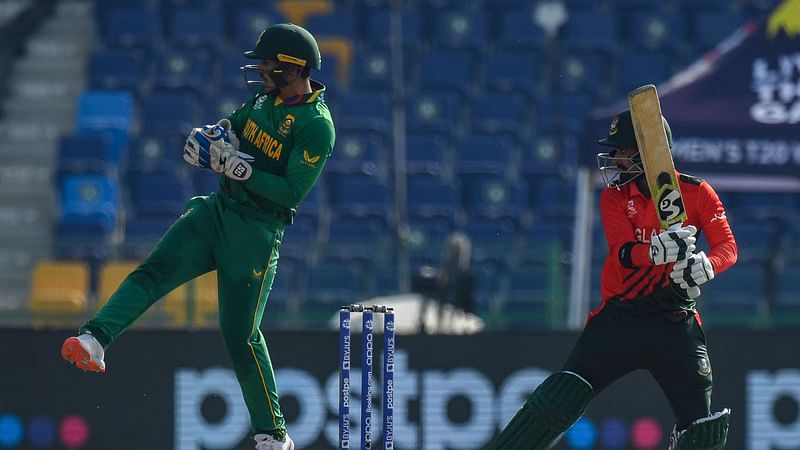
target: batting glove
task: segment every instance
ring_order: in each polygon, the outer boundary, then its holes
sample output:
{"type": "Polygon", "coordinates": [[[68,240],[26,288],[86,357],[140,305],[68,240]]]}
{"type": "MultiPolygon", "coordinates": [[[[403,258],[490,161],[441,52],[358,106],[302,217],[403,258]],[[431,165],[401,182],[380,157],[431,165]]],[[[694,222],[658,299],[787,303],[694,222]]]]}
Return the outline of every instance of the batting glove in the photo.
{"type": "Polygon", "coordinates": [[[696,248],[695,244],[696,240],[695,236],[697,229],[692,225],[674,230],[666,230],[651,239],[650,254],[650,258],[654,265],[661,265],[686,259],[696,248]]]}
{"type": "Polygon", "coordinates": [[[697,298],[700,294],[699,286],[704,284],[713,279],[715,275],[711,262],[703,251],[690,256],[686,259],[679,261],[674,265],[670,276],[674,283],[678,285],[688,293],[691,298],[697,298]]]}

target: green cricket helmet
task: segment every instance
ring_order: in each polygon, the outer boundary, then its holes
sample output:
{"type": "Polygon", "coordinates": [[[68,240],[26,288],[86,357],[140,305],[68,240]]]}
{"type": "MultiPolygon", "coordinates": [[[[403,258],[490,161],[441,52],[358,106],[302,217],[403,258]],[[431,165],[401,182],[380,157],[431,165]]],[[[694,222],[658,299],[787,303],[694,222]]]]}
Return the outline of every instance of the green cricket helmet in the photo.
{"type": "MultiPolygon", "coordinates": [[[[617,148],[639,149],[636,139],[631,116],[630,110],[625,110],[613,119],[609,128],[608,135],[604,138],[597,141],[600,145],[617,148]]],[[[672,136],[671,129],[666,119],[662,115],[662,119],[670,149],[672,146],[672,136]]]]}
{"type": "MultiPolygon", "coordinates": [[[[272,71],[264,73],[280,88],[288,84],[284,72],[291,64],[303,67],[302,73],[303,77],[308,77],[311,68],[319,70],[321,66],[321,57],[318,45],[312,34],[302,27],[287,23],[269,25],[261,33],[253,50],[244,52],[244,56],[251,59],[278,61],[277,67],[272,71]]],[[[261,72],[258,68],[258,64],[246,65],[241,68],[245,73],[245,78],[248,85],[260,85],[264,83],[260,78],[261,72]],[[257,73],[259,76],[257,80],[252,80],[248,78],[248,73],[257,73]]]]}
{"type": "MultiPolygon", "coordinates": [[[[625,110],[613,118],[606,137],[597,141],[600,145],[615,148],[608,152],[602,152],[597,154],[598,167],[605,182],[608,187],[620,187],[644,174],[632,120],[630,110],[625,110]],[[624,157],[616,155],[618,149],[633,149],[637,151],[631,155],[624,157]],[[628,165],[623,162],[628,161],[633,164],[628,165]]],[[[671,129],[666,119],[662,116],[663,124],[670,149],[673,143],[671,129]]]]}

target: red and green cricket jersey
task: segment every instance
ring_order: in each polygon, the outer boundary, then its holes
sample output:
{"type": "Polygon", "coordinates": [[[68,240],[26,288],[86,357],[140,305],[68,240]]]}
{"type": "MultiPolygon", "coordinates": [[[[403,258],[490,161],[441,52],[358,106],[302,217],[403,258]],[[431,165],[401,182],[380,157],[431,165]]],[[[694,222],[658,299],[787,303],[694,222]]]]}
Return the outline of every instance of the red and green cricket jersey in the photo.
{"type": "MultiPolygon", "coordinates": [[[[600,209],[609,252],[604,264],[601,276],[601,292],[603,304],[613,299],[624,307],[649,311],[686,309],[692,311],[695,307],[695,302],[685,296],[677,286],[671,286],[670,274],[673,264],[654,265],[649,258],[650,239],[661,232],[654,205],[640,191],[635,181],[618,188],[609,188],[602,192],[600,199],[600,209]]],[[[725,210],[717,194],[708,183],[698,178],[677,173],[688,220],[683,226],[694,225],[698,230],[698,236],[703,233],[709,246],[707,253],[716,275],[735,264],[737,257],[737,247],[726,216],[725,210]]]]}
{"type": "Polygon", "coordinates": [[[283,100],[274,93],[266,94],[260,92],[228,116],[233,128],[240,141],[240,151],[254,156],[252,177],[245,182],[238,182],[223,176],[221,182],[223,191],[239,202],[259,209],[272,211],[276,208],[284,208],[293,215],[297,207],[310,191],[318,179],[326,161],[331,154],[335,140],[334,124],[327,106],[324,101],[324,86],[312,80],[312,92],[287,101],[283,100]]]}

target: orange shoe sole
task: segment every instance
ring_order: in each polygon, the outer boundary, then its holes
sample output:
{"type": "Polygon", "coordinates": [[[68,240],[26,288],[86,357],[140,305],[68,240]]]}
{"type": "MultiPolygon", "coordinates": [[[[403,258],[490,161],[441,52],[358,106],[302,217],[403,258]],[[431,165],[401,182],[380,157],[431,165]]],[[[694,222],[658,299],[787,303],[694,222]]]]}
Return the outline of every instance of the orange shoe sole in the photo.
{"type": "Polygon", "coordinates": [[[92,359],[90,355],[83,347],[77,337],[70,337],[63,343],[61,351],[61,356],[67,361],[74,364],[77,367],[85,371],[98,372],[100,373],[105,372],[105,368],[100,366],[92,359]]]}

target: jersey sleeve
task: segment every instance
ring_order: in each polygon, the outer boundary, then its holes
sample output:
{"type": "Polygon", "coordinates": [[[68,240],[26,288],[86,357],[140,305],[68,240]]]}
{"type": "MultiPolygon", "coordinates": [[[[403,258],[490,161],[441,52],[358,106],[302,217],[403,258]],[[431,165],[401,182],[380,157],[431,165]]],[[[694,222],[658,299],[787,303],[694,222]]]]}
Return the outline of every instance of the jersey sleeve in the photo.
{"type": "Polygon", "coordinates": [[[323,116],[319,116],[298,130],[295,139],[295,144],[291,151],[286,170],[285,176],[279,176],[263,171],[256,170],[246,184],[247,188],[264,198],[287,208],[296,208],[311,190],[319,177],[326,162],[332,151],[335,135],[333,124],[323,116]]]}
{"type": "Polygon", "coordinates": [[[626,214],[626,209],[621,207],[619,198],[610,190],[606,190],[601,193],[600,202],[600,209],[604,231],[610,254],[617,256],[616,260],[622,267],[633,268],[652,264],[649,258],[649,249],[647,245],[636,241],[631,223],[626,214]]]}
{"type": "Polygon", "coordinates": [[[722,272],[734,265],[738,257],[737,245],[730,227],[723,204],[714,190],[707,182],[703,181],[699,186],[697,202],[698,210],[698,221],[699,227],[704,233],[709,245],[708,257],[716,274],[722,272]]]}

